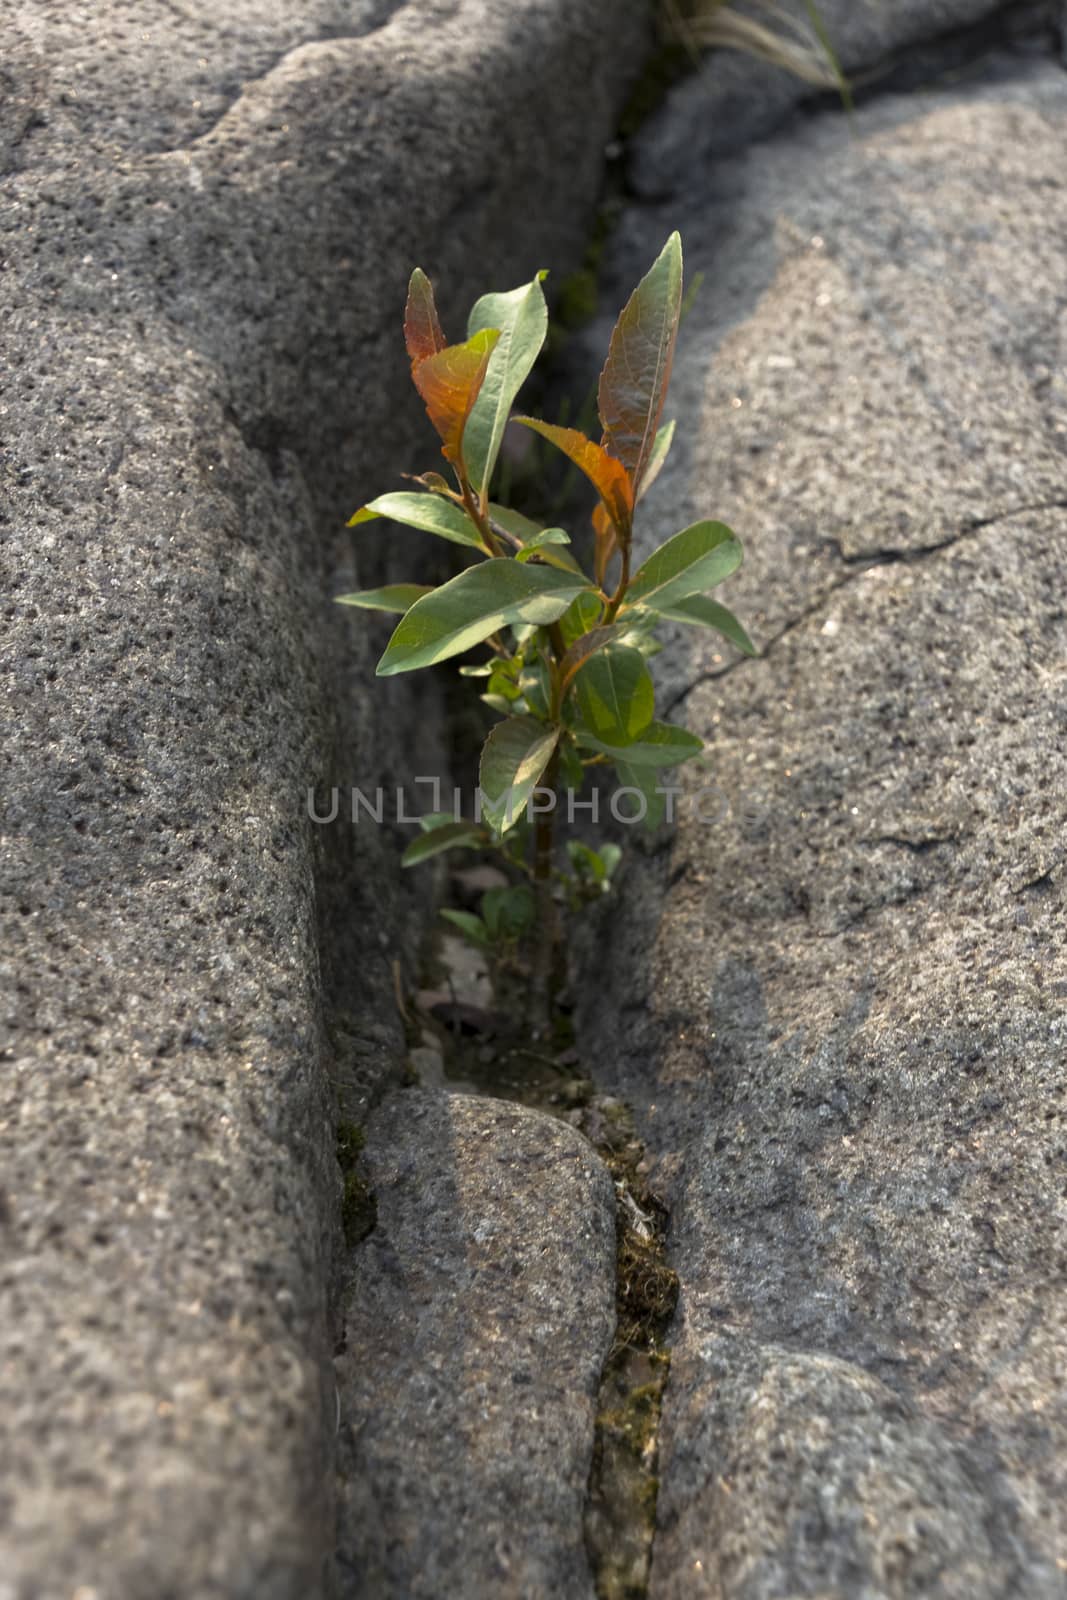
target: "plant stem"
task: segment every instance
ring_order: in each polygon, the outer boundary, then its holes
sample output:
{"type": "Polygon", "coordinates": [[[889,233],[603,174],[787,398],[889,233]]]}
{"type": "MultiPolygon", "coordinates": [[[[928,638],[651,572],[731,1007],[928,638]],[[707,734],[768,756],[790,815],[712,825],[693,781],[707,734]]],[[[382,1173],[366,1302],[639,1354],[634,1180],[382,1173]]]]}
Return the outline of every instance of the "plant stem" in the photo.
{"type": "Polygon", "coordinates": [[[610,602],[604,618],[604,624],[613,623],[625,596],[630,576],[630,543],[628,539],[626,544],[621,547],[622,566],[618,586],[610,602]]]}
{"type": "Polygon", "coordinates": [[[457,472],[465,508],[472,521],[478,529],[491,556],[499,557],[502,551],[488,519],[475,497],[465,470],[459,468],[457,472]]]}
{"type": "Polygon", "coordinates": [[[551,981],[559,935],[556,906],[552,891],[559,756],[557,746],[544,773],[544,787],[553,792],[552,810],[538,813],[535,828],[534,857],[534,885],[537,902],[537,928],[530,988],[529,1021],[535,1038],[547,1036],[551,1023],[551,981]]]}
{"type": "Polygon", "coordinates": [[[511,544],[517,551],[524,548],[523,541],[505,528],[491,517],[487,516],[487,524],[489,528],[496,537],[511,544]]]}

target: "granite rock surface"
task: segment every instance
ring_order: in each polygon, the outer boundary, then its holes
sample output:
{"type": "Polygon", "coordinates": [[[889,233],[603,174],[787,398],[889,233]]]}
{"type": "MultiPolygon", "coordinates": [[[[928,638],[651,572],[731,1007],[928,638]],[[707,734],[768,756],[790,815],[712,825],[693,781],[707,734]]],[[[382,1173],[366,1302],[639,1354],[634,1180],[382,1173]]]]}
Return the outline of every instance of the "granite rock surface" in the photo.
{"type": "Polygon", "coordinates": [[[512,1600],[592,1600],[594,1587],[581,1534],[598,1383],[615,1327],[615,1194],[608,1172],[583,1137],[556,1119],[501,1101],[407,1090],[393,1095],[369,1124],[364,1170],[377,1201],[377,1222],[358,1259],[346,1317],[346,1347],[337,1364],[343,1399],[339,1442],[345,1533],[339,1554],[342,1596],[419,1600],[462,1594],[512,1600]]]}
{"type": "Polygon", "coordinates": [[[789,44],[801,43],[824,79],[821,86],[797,72],[735,49],[707,52],[697,73],[683,77],[637,140],[628,164],[630,180],[638,194],[653,199],[704,186],[709,180],[708,162],[740,154],[750,144],[773,135],[797,109],[841,104],[835,69],[841,69],[860,104],[871,95],[902,89],[927,91],[975,72],[988,73],[991,57],[999,50],[1044,55],[1067,38],[1060,0],[818,0],[817,9],[823,32],[822,41],[811,25],[811,8],[802,0],[787,0],[772,9],[743,0],[734,8],[789,44]],[[833,61],[826,56],[827,41],[833,52],[833,61]]]}
{"type": "Polygon", "coordinates": [[[310,823],[306,795],[409,775],[421,737],[406,691],[370,689],[378,635],[329,602],[423,548],[390,538],[353,548],[339,531],[356,504],[426,458],[426,423],[410,390],[397,326],[408,272],[419,258],[438,280],[446,313],[545,265],[565,271],[580,253],[617,104],[642,49],[644,7],[618,7],[619,55],[602,59],[597,5],[466,0],[289,7],[249,0],[236,7],[20,4],[3,18],[0,555],[4,571],[0,1062],[0,1592],[5,1600],[161,1600],[162,1596],[313,1600],[333,1581],[334,1305],[341,1185],[332,1132],[340,1094],[356,1119],[403,1059],[392,977],[414,929],[393,882],[394,838],[310,823]]]}
{"type": "Polygon", "coordinates": [[[631,209],[617,243],[617,292],[675,224],[705,285],[683,333],[671,404],[684,442],[650,497],[642,537],[649,545],[702,514],[724,518],[745,541],[746,566],[720,593],[749,625],[763,658],[743,664],[709,634],[657,659],[664,703],[708,742],[706,770],[687,773],[674,838],[659,853],[631,855],[623,909],[603,919],[583,1029],[607,1082],[632,1101],[672,1210],[671,1258],[683,1287],[660,1443],[661,1483],[651,1593],[655,1600],[963,1596],[1056,1598],[1067,1592],[1067,1412],[1063,1401],[1067,1312],[1067,960],[1064,942],[1067,839],[1067,344],[1067,76],[1055,65],[999,62],[988,81],[943,94],[872,102],[852,130],[830,115],[753,149],[724,176],[710,167],[700,203],[631,209]]]}

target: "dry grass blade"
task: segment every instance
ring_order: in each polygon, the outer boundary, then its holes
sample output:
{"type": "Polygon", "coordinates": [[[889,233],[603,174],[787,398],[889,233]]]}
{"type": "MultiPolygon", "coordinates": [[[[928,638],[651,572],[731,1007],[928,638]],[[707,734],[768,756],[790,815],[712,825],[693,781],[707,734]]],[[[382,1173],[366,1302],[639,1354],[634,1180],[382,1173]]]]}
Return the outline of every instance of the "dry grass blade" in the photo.
{"type": "Polygon", "coordinates": [[[701,50],[712,48],[730,49],[754,56],[785,70],[805,82],[821,88],[841,88],[841,70],[818,31],[770,0],[751,0],[766,16],[766,22],[751,14],[741,12],[721,0],[664,0],[664,18],[667,29],[695,55],[701,50]]]}

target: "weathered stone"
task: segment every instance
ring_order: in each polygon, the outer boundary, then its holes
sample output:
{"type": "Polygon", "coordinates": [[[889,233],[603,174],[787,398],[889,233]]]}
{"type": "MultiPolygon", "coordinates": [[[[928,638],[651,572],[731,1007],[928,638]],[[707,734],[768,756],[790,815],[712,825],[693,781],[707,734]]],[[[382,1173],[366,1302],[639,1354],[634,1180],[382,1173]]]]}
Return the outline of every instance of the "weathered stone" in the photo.
{"type": "Polygon", "coordinates": [[[598,183],[600,148],[642,39],[643,5],[617,9],[621,54],[603,57],[598,4],[538,0],[517,15],[501,0],[404,6],[385,28],[388,5],[291,7],[247,2],[240,9],[102,6],[57,17],[53,6],[24,4],[4,23],[3,346],[4,771],[0,1143],[0,1581],[5,1600],[309,1597],[327,1586],[333,1544],[330,1278],[339,1246],[341,1184],[332,1142],[338,1083],[354,1116],[404,1059],[391,970],[410,946],[411,923],[386,864],[396,858],[390,832],[310,823],[305,794],[406,776],[418,735],[404,689],[370,687],[377,632],[329,605],[330,596],[425,546],[391,537],[360,544],[357,577],[343,522],[361,498],[434,452],[408,381],[396,323],[414,259],[439,276],[446,313],[484,289],[575,260],[598,183]]]}
{"type": "Polygon", "coordinates": [[[116,3],[70,5],[61,12],[38,2],[20,5],[11,15],[5,40],[5,69],[14,90],[3,111],[4,138],[19,167],[73,165],[84,171],[87,154],[109,157],[120,151],[168,152],[203,138],[255,81],[270,74],[288,53],[310,44],[359,38],[382,26],[403,6],[404,0],[308,0],[298,11],[278,0],[237,0],[220,12],[168,5],[165,0],[141,0],[135,11],[116,3]]]}
{"type": "MultiPolygon", "coordinates": [[[[1046,54],[1057,31],[1059,0],[881,0],[818,0],[817,9],[836,59],[860,99],[870,88],[937,86],[939,81],[988,58],[991,47],[1011,45],[1024,53],[1036,49],[1046,54]]],[[[741,51],[719,49],[705,56],[700,72],[686,77],[671,91],[665,104],[641,131],[629,158],[630,177],[636,192],[650,199],[708,183],[707,161],[740,154],[749,144],[772,135],[798,106],[837,91],[832,87],[822,90],[797,73],[741,51]]],[[[750,13],[761,25],[787,42],[805,36],[831,86],[834,70],[811,30],[809,11],[803,0],[786,0],[770,14],[765,6],[742,2],[731,9],[750,13]]]]}
{"type": "Polygon", "coordinates": [[[614,1191],[610,1176],[587,1142],[564,1124],[523,1108],[494,1101],[409,1091],[393,1095],[370,1123],[365,1168],[377,1201],[377,1226],[362,1250],[346,1317],[346,1348],[337,1365],[345,1406],[340,1429],[344,1536],[339,1554],[343,1594],[393,1600],[434,1600],[447,1594],[536,1600],[547,1596],[593,1597],[582,1529],[599,1375],[615,1326],[614,1191]]]}
{"type": "Polygon", "coordinates": [[[802,1352],[713,1334],[697,1352],[688,1346],[672,1362],[670,1423],[661,1441],[673,1480],[686,1476],[701,1489],[679,1504],[672,1496],[664,1513],[656,1594],[670,1600],[711,1593],[728,1597],[795,1595],[971,1596],[1012,1593],[1020,1564],[1010,1508],[991,1507],[984,1475],[922,1413],[861,1368],[822,1353],[802,1352]]]}
{"type": "MultiPolygon", "coordinates": [[[[1064,1411],[1067,968],[1062,931],[1067,863],[1067,414],[1062,386],[1067,285],[1067,77],[1049,66],[959,94],[872,104],[851,135],[833,118],[748,153],[734,202],[670,213],[707,284],[684,330],[671,411],[699,429],[650,494],[643,538],[650,542],[699,515],[723,516],[745,539],[746,566],[722,591],[766,650],[745,665],[706,635],[661,675],[667,697],[709,743],[708,772],[685,778],[709,820],[684,805],[672,852],[630,859],[626,909],[603,917],[582,1029],[606,1076],[632,1101],[673,1207],[671,1243],[683,1304],[664,1416],[653,1597],[770,1600],[772,1596],[1063,1596],[1067,1582],[1067,1421],[1064,1411]]],[[[663,241],[666,214],[631,212],[620,243],[620,283],[663,241]]]]}

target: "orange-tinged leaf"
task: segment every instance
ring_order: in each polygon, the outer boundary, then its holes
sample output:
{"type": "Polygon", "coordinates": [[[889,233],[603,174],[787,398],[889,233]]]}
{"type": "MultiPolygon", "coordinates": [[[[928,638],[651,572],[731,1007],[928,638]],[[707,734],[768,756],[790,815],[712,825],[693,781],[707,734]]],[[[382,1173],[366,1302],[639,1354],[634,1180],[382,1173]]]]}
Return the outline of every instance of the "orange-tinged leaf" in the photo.
{"type": "Polygon", "coordinates": [[[413,366],[444,349],[446,342],[437,314],[432,286],[423,270],[415,267],[410,279],[404,319],[404,335],[408,356],[413,366]]]}
{"type": "Polygon", "coordinates": [[[593,511],[592,518],[595,540],[594,572],[598,586],[603,587],[608,566],[617,548],[617,540],[614,526],[606,511],[602,502],[598,502],[593,511]]]}
{"type": "Polygon", "coordinates": [[[546,423],[532,417],[516,417],[515,420],[535,430],[561,450],[587,477],[599,493],[606,512],[622,541],[629,540],[634,500],[630,478],[623,464],[605,449],[576,429],[546,423]]]}
{"type": "Polygon", "coordinates": [[[441,438],[443,455],[453,464],[461,461],[463,432],[483,382],[491,353],[499,337],[499,331],[490,329],[478,333],[464,343],[445,347],[412,367],[414,381],[424,401],[430,419],[441,438]]]}
{"type": "Polygon", "coordinates": [[[598,406],[608,448],[627,469],[635,489],[639,490],[653,451],[669,383],[682,300],[682,255],[679,234],[673,232],[655,263],[637,287],[620,316],[611,337],[607,360],[599,381],[598,406]]]}

